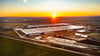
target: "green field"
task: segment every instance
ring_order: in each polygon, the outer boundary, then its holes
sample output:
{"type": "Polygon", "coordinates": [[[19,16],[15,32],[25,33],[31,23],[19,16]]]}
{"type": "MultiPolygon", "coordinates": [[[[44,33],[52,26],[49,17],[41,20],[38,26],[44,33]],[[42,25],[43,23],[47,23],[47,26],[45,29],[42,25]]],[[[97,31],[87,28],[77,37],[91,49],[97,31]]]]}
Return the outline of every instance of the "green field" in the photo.
{"type": "Polygon", "coordinates": [[[9,39],[4,37],[0,37],[0,56],[84,56],[82,55],[76,54],[62,51],[61,50],[57,50],[49,48],[36,45],[23,42],[15,40],[9,39]]]}

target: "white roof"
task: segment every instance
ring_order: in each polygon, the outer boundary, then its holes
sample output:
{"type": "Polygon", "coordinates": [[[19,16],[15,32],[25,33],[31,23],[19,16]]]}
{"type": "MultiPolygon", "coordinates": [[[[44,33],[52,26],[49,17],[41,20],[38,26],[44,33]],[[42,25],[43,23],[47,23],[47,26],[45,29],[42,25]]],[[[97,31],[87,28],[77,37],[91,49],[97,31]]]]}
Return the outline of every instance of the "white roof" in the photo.
{"type": "Polygon", "coordinates": [[[35,39],[41,39],[43,37],[35,37],[35,39]]]}
{"type": "Polygon", "coordinates": [[[51,32],[56,31],[67,30],[67,26],[61,26],[59,27],[53,27],[41,28],[29,29],[18,29],[21,31],[25,33],[26,34],[38,33],[51,32]]]}
{"type": "Polygon", "coordinates": [[[81,26],[73,25],[69,25],[69,29],[76,29],[85,28],[85,26],[81,26]]]}
{"type": "Polygon", "coordinates": [[[67,23],[58,23],[56,24],[48,24],[36,25],[28,25],[28,27],[36,27],[47,26],[59,25],[59,26],[63,25],[67,26],[65,25],[71,25],[67,23]]]}
{"type": "Polygon", "coordinates": [[[81,34],[79,33],[75,33],[76,36],[86,37],[87,39],[88,35],[81,34]]]}
{"type": "Polygon", "coordinates": [[[77,30],[77,32],[86,32],[86,30],[77,30]]]}
{"type": "MultiPolygon", "coordinates": [[[[84,26],[80,26],[72,25],[68,25],[65,23],[60,24],[62,23],[58,24],[58,25],[62,25],[60,26],[48,27],[49,26],[45,27],[39,28],[25,29],[17,29],[15,30],[19,30],[26,34],[41,33],[50,32],[58,31],[67,30],[77,29],[84,28],[84,26]],[[65,25],[64,26],[64,24],[65,24],[65,25]]],[[[45,24],[48,25],[54,25],[52,24],[45,24]]],[[[57,25],[57,24],[56,23],[56,25],[57,25]]],[[[38,26],[39,26],[39,25],[38,24],[38,26]]]]}

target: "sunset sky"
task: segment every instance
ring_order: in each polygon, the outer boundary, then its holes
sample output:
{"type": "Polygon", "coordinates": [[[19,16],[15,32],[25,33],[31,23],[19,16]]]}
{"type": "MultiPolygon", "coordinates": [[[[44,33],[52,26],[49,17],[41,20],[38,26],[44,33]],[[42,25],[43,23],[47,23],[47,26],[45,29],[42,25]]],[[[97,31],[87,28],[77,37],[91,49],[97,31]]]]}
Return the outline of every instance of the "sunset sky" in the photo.
{"type": "Polygon", "coordinates": [[[39,17],[50,16],[54,13],[58,16],[100,16],[100,0],[0,0],[0,17],[16,16],[20,16],[24,17],[22,16],[29,17],[39,17]]]}

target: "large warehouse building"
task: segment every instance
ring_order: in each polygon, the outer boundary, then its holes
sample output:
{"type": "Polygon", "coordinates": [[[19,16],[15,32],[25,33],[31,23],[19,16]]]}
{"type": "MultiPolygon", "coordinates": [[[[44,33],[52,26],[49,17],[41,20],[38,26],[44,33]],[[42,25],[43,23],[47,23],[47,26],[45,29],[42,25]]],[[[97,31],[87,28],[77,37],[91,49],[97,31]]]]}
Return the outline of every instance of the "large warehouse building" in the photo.
{"type": "Polygon", "coordinates": [[[27,40],[37,41],[45,43],[59,44],[59,46],[63,45],[64,46],[72,47],[73,49],[73,47],[78,48],[85,49],[89,48],[87,49],[96,48],[95,46],[91,46],[90,48],[90,46],[86,44],[78,43],[77,41],[85,40],[88,36],[80,33],[78,32],[84,32],[85,29],[86,31],[86,27],[84,26],[73,25],[66,23],[58,23],[56,24],[51,24],[37,25],[26,25],[25,27],[25,25],[21,27],[17,28],[16,27],[14,31],[18,34],[18,35],[20,38],[29,39],[27,40]]]}
{"type": "Polygon", "coordinates": [[[61,23],[59,24],[53,24],[39,25],[29,25],[25,28],[17,28],[14,30],[18,30],[22,32],[27,35],[28,34],[36,34],[45,33],[59,31],[66,30],[70,31],[69,30],[82,29],[87,28],[84,26],[80,26],[72,25],[65,23],[61,23]]]}

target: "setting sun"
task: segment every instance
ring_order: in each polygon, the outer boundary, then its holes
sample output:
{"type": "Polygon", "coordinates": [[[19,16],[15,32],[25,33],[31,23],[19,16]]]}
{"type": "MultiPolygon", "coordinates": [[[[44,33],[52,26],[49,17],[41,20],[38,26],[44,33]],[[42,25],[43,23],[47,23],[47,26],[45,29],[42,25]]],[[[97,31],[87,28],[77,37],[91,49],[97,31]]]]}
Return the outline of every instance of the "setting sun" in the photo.
{"type": "Polygon", "coordinates": [[[0,17],[50,17],[54,18],[59,17],[74,16],[99,16],[100,14],[100,0],[95,0],[97,1],[93,0],[92,1],[88,0],[90,1],[85,0],[79,1],[81,0],[3,0],[1,1],[0,2],[0,17]]]}
{"type": "Polygon", "coordinates": [[[56,16],[56,13],[53,13],[52,16],[54,18],[56,18],[57,14],[56,16]]]}

